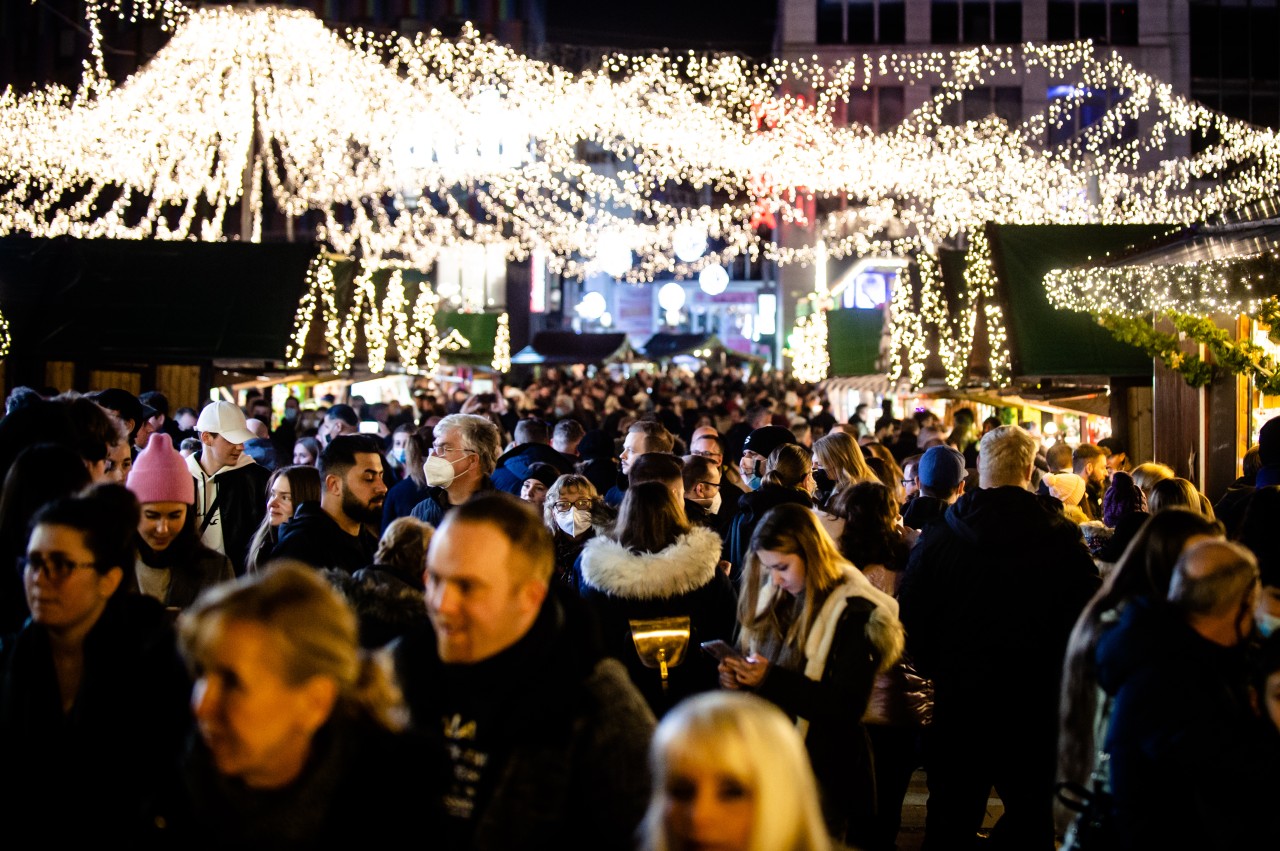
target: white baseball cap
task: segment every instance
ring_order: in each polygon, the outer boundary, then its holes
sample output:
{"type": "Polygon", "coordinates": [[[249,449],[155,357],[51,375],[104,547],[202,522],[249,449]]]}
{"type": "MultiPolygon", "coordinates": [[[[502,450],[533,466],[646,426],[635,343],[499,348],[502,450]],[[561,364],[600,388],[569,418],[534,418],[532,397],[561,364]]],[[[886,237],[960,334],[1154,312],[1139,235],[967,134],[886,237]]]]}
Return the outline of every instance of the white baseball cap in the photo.
{"type": "Polygon", "coordinates": [[[220,435],[232,444],[242,444],[257,436],[247,428],[246,418],[240,408],[231,402],[217,401],[207,405],[201,410],[195,428],[197,432],[208,432],[220,435]]]}

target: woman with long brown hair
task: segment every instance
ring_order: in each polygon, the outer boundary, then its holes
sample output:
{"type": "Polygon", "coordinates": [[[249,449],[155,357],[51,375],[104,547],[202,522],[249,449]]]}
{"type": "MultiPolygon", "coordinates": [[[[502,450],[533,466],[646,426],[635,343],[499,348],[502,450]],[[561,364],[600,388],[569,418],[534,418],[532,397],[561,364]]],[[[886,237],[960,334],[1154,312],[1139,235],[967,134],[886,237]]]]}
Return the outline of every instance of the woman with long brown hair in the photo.
{"type": "Polygon", "coordinates": [[[722,687],[754,691],[797,718],[823,795],[824,813],[835,838],[862,847],[870,837],[875,810],[875,791],[871,757],[862,723],[876,674],[888,669],[903,653],[904,635],[895,600],[877,589],[839,553],[809,508],[788,503],[772,509],[758,525],[752,539],[739,602],[740,643],[747,656],[726,658],[719,667],[722,687]]]}

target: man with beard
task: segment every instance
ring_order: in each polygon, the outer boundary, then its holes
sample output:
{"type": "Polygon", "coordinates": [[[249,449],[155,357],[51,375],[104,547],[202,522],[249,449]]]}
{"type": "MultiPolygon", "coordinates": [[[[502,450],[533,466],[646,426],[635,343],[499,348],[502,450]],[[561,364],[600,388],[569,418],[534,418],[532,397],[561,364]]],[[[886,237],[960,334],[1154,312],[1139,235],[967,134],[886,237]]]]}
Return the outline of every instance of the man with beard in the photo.
{"type": "Polygon", "coordinates": [[[292,518],[282,526],[278,545],[272,553],[272,559],[293,559],[318,568],[336,568],[351,572],[372,564],[378,540],[372,530],[380,525],[384,498],[387,490],[382,478],[382,443],[371,435],[341,435],[333,439],[320,455],[318,467],[322,482],[321,501],[298,504],[292,518]]]}

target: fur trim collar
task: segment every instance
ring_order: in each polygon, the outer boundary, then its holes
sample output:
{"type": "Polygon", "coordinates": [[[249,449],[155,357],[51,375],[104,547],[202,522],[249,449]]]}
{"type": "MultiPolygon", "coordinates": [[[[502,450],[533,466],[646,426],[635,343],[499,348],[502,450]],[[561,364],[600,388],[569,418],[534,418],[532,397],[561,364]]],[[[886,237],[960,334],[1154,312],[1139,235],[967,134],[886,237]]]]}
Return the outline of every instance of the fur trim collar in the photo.
{"type": "Polygon", "coordinates": [[[607,537],[598,536],[588,541],[581,555],[581,570],[584,583],[609,595],[627,599],[666,599],[692,592],[712,581],[720,559],[722,543],[715,531],[701,527],[696,527],[659,553],[634,553],[607,537]]]}

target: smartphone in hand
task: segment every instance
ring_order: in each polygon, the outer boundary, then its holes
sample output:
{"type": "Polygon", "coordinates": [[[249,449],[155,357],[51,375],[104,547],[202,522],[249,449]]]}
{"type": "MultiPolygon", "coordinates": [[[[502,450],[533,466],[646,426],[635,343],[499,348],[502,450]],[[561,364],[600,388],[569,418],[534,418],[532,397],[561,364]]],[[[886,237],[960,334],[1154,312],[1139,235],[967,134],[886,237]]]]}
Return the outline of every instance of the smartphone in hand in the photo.
{"type": "Polygon", "coordinates": [[[720,661],[732,658],[745,661],[743,654],[734,647],[723,640],[713,640],[700,643],[701,649],[720,661]]]}

